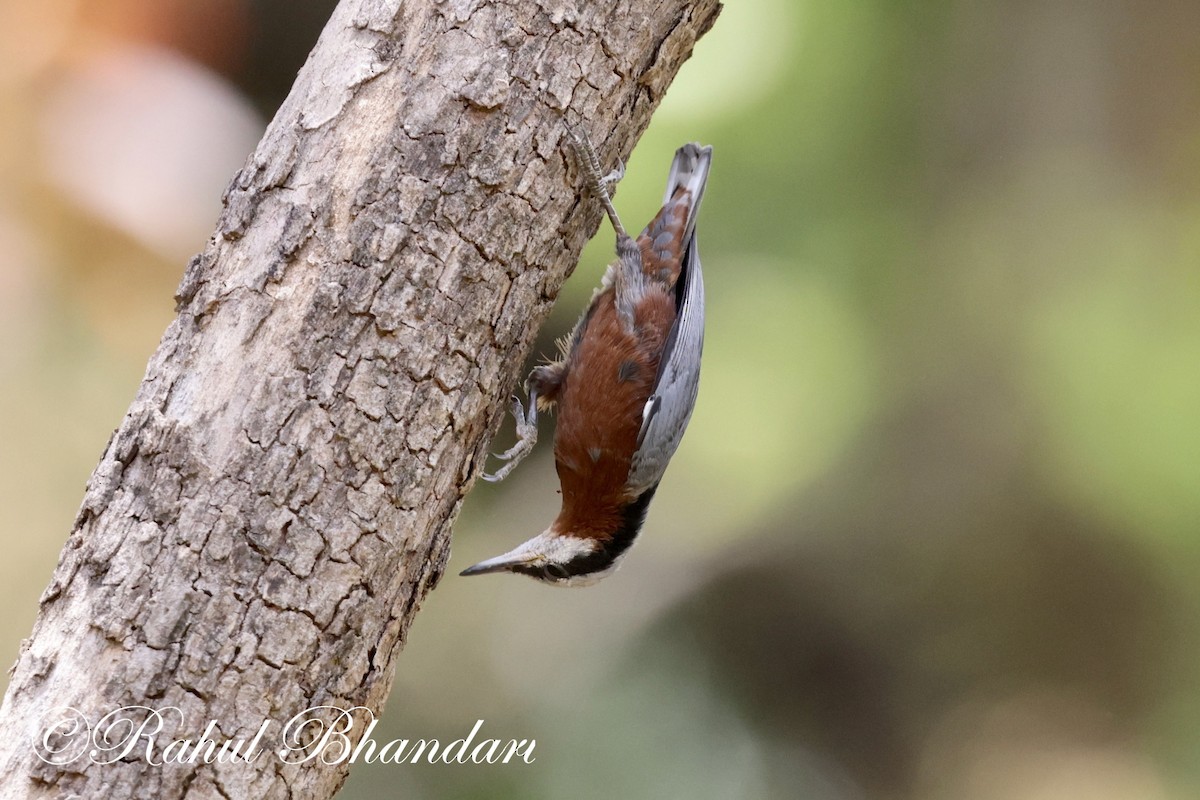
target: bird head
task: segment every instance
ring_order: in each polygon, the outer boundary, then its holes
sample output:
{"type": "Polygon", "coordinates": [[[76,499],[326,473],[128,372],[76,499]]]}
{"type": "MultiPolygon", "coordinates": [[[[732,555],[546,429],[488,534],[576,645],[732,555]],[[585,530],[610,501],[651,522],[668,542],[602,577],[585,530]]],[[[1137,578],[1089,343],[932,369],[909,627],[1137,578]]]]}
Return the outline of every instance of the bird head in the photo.
{"type": "Polygon", "coordinates": [[[585,586],[596,582],[616,569],[616,559],[606,557],[604,543],[599,540],[573,536],[556,532],[551,528],[504,554],[478,563],[464,570],[459,574],[466,576],[500,572],[509,572],[525,575],[555,586],[585,586]]]}

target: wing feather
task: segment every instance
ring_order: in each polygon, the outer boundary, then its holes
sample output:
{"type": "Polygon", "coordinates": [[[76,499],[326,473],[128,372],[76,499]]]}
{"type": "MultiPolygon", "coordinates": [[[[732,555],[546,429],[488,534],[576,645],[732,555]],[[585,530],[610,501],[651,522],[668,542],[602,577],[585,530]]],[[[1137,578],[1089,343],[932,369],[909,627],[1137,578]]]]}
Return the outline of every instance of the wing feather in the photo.
{"type": "Polygon", "coordinates": [[[630,490],[635,493],[658,483],[681,440],[692,413],[697,395],[704,333],[705,304],[703,278],[694,230],[684,255],[684,264],[679,283],[680,301],[679,312],[672,326],[660,364],[654,390],[644,407],[642,426],[639,432],[639,446],[632,460],[629,481],[630,490]]]}

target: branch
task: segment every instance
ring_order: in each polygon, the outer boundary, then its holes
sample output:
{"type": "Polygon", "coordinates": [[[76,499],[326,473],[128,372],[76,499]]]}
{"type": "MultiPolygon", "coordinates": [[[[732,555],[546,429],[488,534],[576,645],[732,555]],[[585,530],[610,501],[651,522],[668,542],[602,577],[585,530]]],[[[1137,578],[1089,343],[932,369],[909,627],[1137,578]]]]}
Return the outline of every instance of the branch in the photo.
{"type": "MultiPolygon", "coordinates": [[[[600,217],[596,204],[582,201],[563,152],[564,120],[585,129],[609,165],[628,154],[673,76],[720,11],[716,0],[633,0],[619,5],[580,2],[575,12],[547,11],[535,0],[482,4],[468,0],[342,0],[253,156],[231,182],[215,234],[187,269],[177,295],[178,313],[149,363],[144,381],[88,484],[83,504],[14,673],[0,716],[0,795],[39,797],[330,797],[345,780],[349,765],[287,764],[273,756],[282,722],[313,706],[365,707],[378,715],[392,683],[393,665],[421,599],[438,581],[448,560],[451,524],[478,471],[534,335],[600,217]],[[87,754],[61,765],[34,744],[57,708],[71,707],[93,728],[105,714],[133,704],[165,710],[154,756],[173,738],[199,738],[208,719],[218,721],[220,739],[252,737],[264,720],[272,720],[264,755],[249,763],[152,765],[144,742],[117,763],[95,764],[87,754]]],[[[51,748],[76,742],[62,730],[51,748]]]]}

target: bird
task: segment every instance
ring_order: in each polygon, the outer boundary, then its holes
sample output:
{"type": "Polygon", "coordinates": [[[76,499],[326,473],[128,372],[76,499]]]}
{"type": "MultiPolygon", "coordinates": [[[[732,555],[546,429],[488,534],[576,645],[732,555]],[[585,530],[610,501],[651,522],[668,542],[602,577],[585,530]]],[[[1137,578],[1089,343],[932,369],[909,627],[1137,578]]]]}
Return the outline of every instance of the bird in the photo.
{"type": "Polygon", "coordinates": [[[605,176],[588,137],[568,127],[567,136],[587,186],[605,210],[616,234],[616,255],[571,334],[558,342],[559,359],[533,368],[526,381],[528,411],[516,396],[511,402],[519,440],[498,458],[507,463],[494,474],[482,474],[486,481],[502,481],[537,444],[537,412],[556,409],[554,457],[562,495],[561,511],[546,530],[504,554],[463,569],[461,576],[506,572],[525,575],[555,586],[587,586],[613,573],[639,534],[652,499],[689,422],[697,397],[704,333],[704,290],[695,225],[711,166],[712,148],[689,142],[675,152],[661,209],[635,240],[625,232],[608,189],[624,175],[624,164],[605,176]]]}

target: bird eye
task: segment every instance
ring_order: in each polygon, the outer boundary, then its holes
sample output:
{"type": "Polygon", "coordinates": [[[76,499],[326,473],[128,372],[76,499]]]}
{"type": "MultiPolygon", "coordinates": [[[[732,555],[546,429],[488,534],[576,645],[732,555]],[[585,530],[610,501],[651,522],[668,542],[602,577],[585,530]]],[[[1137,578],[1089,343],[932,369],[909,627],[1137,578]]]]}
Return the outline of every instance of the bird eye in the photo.
{"type": "Polygon", "coordinates": [[[554,563],[547,563],[543,569],[543,574],[546,580],[553,581],[559,581],[566,580],[570,577],[565,567],[560,564],[554,563]]]}

